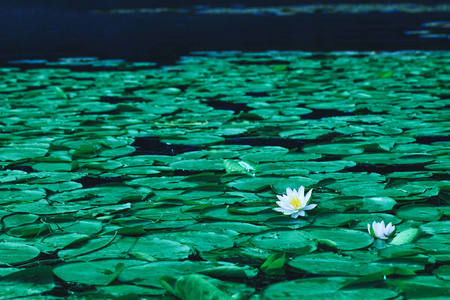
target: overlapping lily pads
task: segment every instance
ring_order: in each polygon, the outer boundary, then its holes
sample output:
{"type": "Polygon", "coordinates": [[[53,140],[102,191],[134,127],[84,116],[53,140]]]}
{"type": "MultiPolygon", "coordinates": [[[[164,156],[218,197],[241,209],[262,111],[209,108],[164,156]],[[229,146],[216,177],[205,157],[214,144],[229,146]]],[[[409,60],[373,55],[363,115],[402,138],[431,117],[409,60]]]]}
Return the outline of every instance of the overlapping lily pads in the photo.
{"type": "Polygon", "coordinates": [[[0,285],[5,288],[0,297],[7,299],[33,297],[63,298],[61,290],[67,289],[77,298],[94,292],[104,298],[146,296],[162,299],[167,292],[179,297],[196,297],[208,291],[221,297],[262,297],[266,299],[327,298],[329,294],[348,299],[391,299],[400,295],[415,296],[415,289],[423,286],[434,294],[445,293],[445,282],[449,277],[445,263],[450,261],[448,218],[450,214],[449,139],[449,78],[442,68],[450,63],[450,53],[444,51],[384,53],[360,52],[332,52],[328,53],[284,52],[245,53],[236,51],[195,53],[182,59],[177,65],[156,68],[154,64],[83,58],[63,59],[57,62],[38,61],[40,68],[28,68],[20,62],[0,70],[4,82],[0,110],[0,285]],[[306,217],[292,218],[273,210],[278,195],[301,186],[312,190],[312,203],[318,205],[306,217]],[[398,231],[391,241],[375,240],[367,231],[367,223],[391,221],[398,231]],[[80,65],[96,72],[76,71],[80,65]]]}

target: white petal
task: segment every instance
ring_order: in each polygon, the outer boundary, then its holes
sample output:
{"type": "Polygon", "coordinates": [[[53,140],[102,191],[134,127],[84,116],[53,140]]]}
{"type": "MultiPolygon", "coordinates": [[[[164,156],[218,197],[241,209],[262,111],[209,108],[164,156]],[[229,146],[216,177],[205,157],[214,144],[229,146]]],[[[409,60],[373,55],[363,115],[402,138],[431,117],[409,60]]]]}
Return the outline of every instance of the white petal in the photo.
{"type": "Polygon", "coordinates": [[[286,191],[287,197],[290,198],[291,198],[291,196],[293,192],[291,188],[287,188],[286,191]]]}
{"type": "Polygon", "coordinates": [[[311,205],[307,205],[307,206],[302,209],[304,210],[310,210],[316,207],[318,205],[316,204],[309,204],[311,205]]]}
{"type": "Polygon", "coordinates": [[[280,207],[278,208],[274,208],[274,210],[281,212],[283,212],[285,214],[291,214],[297,211],[293,209],[287,209],[280,207]]]}
{"type": "Polygon", "coordinates": [[[305,204],[304,192],[304,188],[305,187],[301,186],[298,191],[298,197],[303,207],[305,205],[304,202],[305,204]]]}
{"type": "Polygon", "coordinates": [[[286,210],[280,207],[275,207],[277,208],[272,208],[276,211],[281,212],[285,212],[286,210]]]}
{"type": "Polygon", "coordinates": [[[305,211],[301,210],[303,211],[299,211],[298,214],[303,217],[304,216],[306,215],[305,211]]]}
{"type": "Polygon", "coordinates": [[[373,229],[377,238],[380,238],[384,237],[384,231],[383,229],[385,228],[382,228],[380,223],[375,223],[375,226],[373,226],[373,229]]]}
{"type": "Polygon", "coordinates": [[[381,221],[381,223],[379,223],[381,228],[382,228],[384,232],[385,226],[386,228],[384,221],[385,220],[381,221]]]}
{"type": "Polygon", "coordinates": [[[395,226],[392,226],[392,229],[389,233],[389,235],[391,235],[393,231],[394,233],[395,230],[395,226]]]}
{"type": "Polygon", "coordinates": [[[306,206],[306,202],[307,204],[310,198],[312,193],[312,189],[305,195],[304,199],[305,203],[306,206]]]}
{"type": "Polygon", "coordinates": [[[392,227],[392,223],[389,223],[384,229],[384,233],[386,236],[389,235],[389,231],[390,231],[392,227]]]}
{"type": "Polygon", "coordinates": [[[288,210],[295,210],[295,208],[291,205],[282,201],[277,201],[276,203],[281,207],[288,210]]]}
{"type": "Polygon", "coordinates": [[[293,218],[297,218],[300,214],[301,211],[299,211],[297,212],[292,214],[291,217],[293,218]]]}
{"type": "Polygon", "coordinates": [[[392,223],[389,223],[386,228],[385,231],[384,235],[388,237],[394,230],[395,228],[395,226],[392,226],[392,223]]]}
{"type": "Polygon", "coordinates": [[[372,224],[372,228],[375,233],[375,228],[377,227],[377,223],[374,221],[372,224]]]}
{"type": "Polygon", "coordinates": [[[368,233],[371,234],[370,227],[371,227],[370,224],[367,224],[368,229],[368,233]]]}
{"type": "Polygon", "coordinates": [[[285,199],[285,195],[281,196],[280,195],[276,195],[278,199],[282,201],[287,201],[285,199]]]}

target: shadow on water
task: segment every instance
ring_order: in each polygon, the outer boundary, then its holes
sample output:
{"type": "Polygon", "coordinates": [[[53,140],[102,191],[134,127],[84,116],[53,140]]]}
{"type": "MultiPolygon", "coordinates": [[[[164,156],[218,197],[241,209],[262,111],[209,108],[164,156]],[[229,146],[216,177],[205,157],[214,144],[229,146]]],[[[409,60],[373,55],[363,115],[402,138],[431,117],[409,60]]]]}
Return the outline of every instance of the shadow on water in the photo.
{"type": "Polygon", "coordinates": [[[129,156],[148,155],[169,155],[174,156],[179,154],[201,150],[199,146],[194,145],[174,144],[169,144],[161,142],[158,137],[136,137],[132,145],[137,150],[129,156]]]}

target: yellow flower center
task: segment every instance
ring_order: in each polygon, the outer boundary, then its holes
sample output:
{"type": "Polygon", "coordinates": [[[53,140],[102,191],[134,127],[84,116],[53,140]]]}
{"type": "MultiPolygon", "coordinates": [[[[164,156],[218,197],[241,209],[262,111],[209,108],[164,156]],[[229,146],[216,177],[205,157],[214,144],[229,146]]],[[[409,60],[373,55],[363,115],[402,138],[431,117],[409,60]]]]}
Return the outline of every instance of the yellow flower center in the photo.
{"type": "Polygon", "coordinates": [[[290,203],[295,209],[299,209],[301,206],[301,202],[297,196],[292,196],[289,201],[289,205],[290,203]]]}

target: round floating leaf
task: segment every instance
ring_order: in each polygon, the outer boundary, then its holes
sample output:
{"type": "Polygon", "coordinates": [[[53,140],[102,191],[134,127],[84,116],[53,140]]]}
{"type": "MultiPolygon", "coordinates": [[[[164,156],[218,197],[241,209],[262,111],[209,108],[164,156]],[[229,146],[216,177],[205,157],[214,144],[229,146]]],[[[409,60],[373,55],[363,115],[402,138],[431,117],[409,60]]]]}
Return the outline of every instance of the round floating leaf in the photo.
{"type": "MultiPolygon", "coordinates": [[[[73,233],[68,233],[56,234],[54,233],[49,236],[43,239],[42,242],[47,245],[48,245],[48,249],[45,250],[52,249],[50,250],[55,251],[57,249],[62,249],[69,245],[73,244],[89,239],[89,236],[83,234],[73,233]]],[[[37,246],[40,247],[40,245],[37,246]]]]}
{"type": "Polygon", "coordinates": [[[122,156],[129,155],[136,151],[136,149],[132,146],[127,146],[118,148],[103,150],[100,154],[100,156],[107,157],[117,157],[122,156]]]}
{"type": "Polygon", "coordinates": [[[394,161],[395,164],[422,164],[431,162],[435,160],[435,156],[428,154],[413,154],[409,155],[404,155],[397,157],[394,161]]]}
{"type": "Polygon", "coordinates": [[[433,274],[437,275],[439,278],[448,281],[450,278],[450,266],[448,265],[443,265],[438,268],[434,270],[433,269],[433,274]]]}
{"type": "Polygon", "coordinates": [[[121,168],[115,171],[116,174],[133,175],[149,175],[158,174],[161,172],[151,167],[141,166],[143,167],[129,167],[121,168]]]}
{"type": "Polygon", "coordinates": [[[436,207],[427,205],[419,205],[411,204],[400,207],[396,212],[396,215],[402,219],[420,221],[436,221],[440,219],[443,213],[436,207]]]}
{"type": "Polygon", "coordinates": [[[326,239],[330,240],[335,243],[338,249],[345,250],[354,250],[364,248],[372,244],[374,240],[372,236],[365,232],[354,230],[342,228],[303,228],[302,233],[307,237],[311,239],[318,239],[316,240],[326,239]]]}
{"type": "Polygon", "coordinates": [[[419,227],[421,231],[427,234],[433,235],[438,234],[445,234],[450,233],[450,221],[438,221],[436,222],[431,222],[424,224],[419,227]]]}
{"type": "MultiPolygon", "coordinates": [[[[188,245],[192,245],[196,249],[201,252],[205,251],[209,251],[217,249],[224,249],[233,247],[234,243],[233,239],[226,235],[215,233],[217,232],[191,231],[175,231],[177,232],[163,233],[154,233],[147,236],[147,238],[154,239],[165,239],[188,245]]],[[[180,247],[180,249],[187,251],[187,248],[180,247]]]]}
{"type": "Polygon", "coordinates": [[[161,190],[184,189],[194,187],[199,184],[195,182],[189,182],[182,180],[187,177],[179,176],[171,176],[169,177],[164,176],[160,177],[152,177],[140,178],[124,182],[125,184],[133,186],[144,186],[148,187],[152,189],[158,190],[163,189],[161,190]]]}
{"type": "Polygon", "coordinates": [[[366,213],[354,213],[350,212],[338,213],[329,213],[325,212],[320,214],[315,217],[313,224],[317,226],[335,227],[344,226],[351,224],[354,228],[363,230],[367,230],[367,224],[374,221],[381,222],[382,220],[386,223],[392,222],[393,224],[397,224],[401,222],[401,219],[389,214],[375,213],[370,214],[366,213]],[[357,225],[353,223],[358,222],[357,225]]]}
{"type": "Polygon", "coordinates": [[[50,205],[47,200],[40,200],[35,202],[29,203],[13,204],[7,205],[7,210],[14,212],[26,213],[31,212],[41,215],[47,215],[67,213],[77,212],[79,210],[88,208],[88,206],[86,205],[69,204],[59,205],[58,204],[50,205]]]}
{"type": "Polygon", "coordinates": [[[11,264],[25,262],[33,259],[39,255],[40,251],[38,248],[21,243],[2,242],[0,245],[0,264],[11,264]]]}
{"type": "Polygon", "coordinates": [[[187,220],[191,220],[196,218],[198,213],[196,212],[185,212],[186,207],[175,206],[167,207],[162,206],[160,207],[152,207],[152,208],[135,211],[135,216],[145,219],[161,221],[172,221],[179,220],[177,221],[187,220]]]}
{"type": "Polygon", "coordinates": [[[201,273],[206,270],[211,277],[215,269],[226,266],[235,266],[234,264],[221,262],[220,263],[216,263],[201,261],[175,261],[171,262],[167,261],[162,261],[158,262],[152,262],[141,265],[139,265],[128,267],[122,272],[118,278],[121,282],[154,287],[162,288],[159,282],[160,278],[165,275],[169,275],[173,277],[178,277],[182,275],[188,274],[201,273]]]}
{"type": "Polygon", "coordinates": [[[324,209],[341,211],[350,210],[373,212],[390,211],[397,203],[395,200],[389,197],[358,197],[344,196],[342,197],[334,198],[323,201],[320,204],[320,208],[324,209]]]}
{"type": "Polygon", "coordinates": [[[387,284],[391,286],[395,287],[402,291],[402,294],[408,299],[418,298],[418,299],[449,298],[450,296],[450,291],[448,288],[448,281],[439,278],[435,276],[425,275],[423,276],[416,276],[409,278],[388,279],[387,284]]]}
{"type": "Polygon", "coordinates": [[[446,234],[435,234],[437,235],[429,236],[425,236],[420,238],[416,241],[416,245],[421,248],[426,250],[432,253],[446,254],[450,253],[450,235],[446,234]]]}
{"type": "Polygon", "coordinates": [[[170,166],[174,169],[178,170],[197,171],[220,171],[224,169],[223,162],[221,159],[214,160],[198,159],[199,160],[196,159],[192,160],[184,160],[171,163],[170,166]]]}
{"type": "Polygon", "coordinates": [[[208,184],[204,185],[199,185],[195,187],[186,190],[180,195],[184,199],[190,200],[197,199],[210,199],[213,197],[220,196],[218,195],[223,195],[226,189],[222,186],[213,184],[208,184]]]}
{"type": "Polygon", "coordinates": [[[349,256],[343,256],[333,253],[325,252],[323,253],[317,253],[298,256],[294,257],[291,261],[288,262],[288,265],[294,268],[306,271],[310,273],[324,275],[361,276],[381,271],[391,267],[381,265],[371,264],[370,261],[358,261],[349,256]]]}
{"type": "Polygon", "coordinates": [[[5,227],[6,228],[18,226],[30,223],[34,223],[39,217],[38,215],[30,214],[13,214],[8,216],[8,215],[3,217],[3,223],[5,227]]]}
{"type": "Polygon", "coordinates": [[[213,300],[217,299],[224,300],[232,300],[233,298],[229,295],[215,286],[215,285],[211,283],[202,276],[195,274],[181,276],[177,281],[173,282],[175,279],[171,278],[173,277],[164,276],[159,280],[160,284],[164,286],[168,291],[175,294],[178,298],[183,299],[192,299],[213,300]],[[173,285],[173,288],[170,286],[173,285]]]}
{"type": "Polygon", "coordinates": [[[17,161],[25,159],[35,158],[38,157],[42,157],[46,155],[48,151],[47,149],[39,148],[17,147],[19,148],[9,148],[3,147],[5,148],[0,148],[0,161],[17,161]]]}
{"type": "Polygon", "coordinates": [[[250,222],[261,222],[266,220],[272,217],[279,215],[280,214],[271,210],[267,211],[267,210],[261,212],[250,214],[242,214],[234,213],[227,208],[217,207],[209,207],[202,210],[200,214],[201,218],[218,220],[227,221],[250,222]]]}
{"type": "Polygon", "coordinates": [[[16,299],[20,298],[39,299],[41,294],[51,291],[55,286],[51,270],[51,267],[44,266],[42,267],[34,267],[15,272],[0,278],[0,298],[5,299],[16,299]]]}
{"type": "MultiPolygon", "coordinates": [[[[69,247],[58,252],[58,256],[64,259],[70,258],[79,257],[84,255],[93,253],[94,258],[103,258],[103,253],[97,250],[103,249],[111,243],[112,239],[110,236],[102,236],[97,238],[93,238],[86,240],[81,243],[77,243],[74,247],[69,247]]],[[[112,251],[110,251],[110,256],[116,254],[112,251]]]]}
{"type": "MultiPolygon", "coordinates": [[[[292,177],[285,179],[273,180],[272,183],[272,187],[275,191],[276,193],[280,195],[282,194],[286,194],[286,190],[287,188],[296,189],[298,190],[301,186],[304,186],[308,191],[308,187],[313,185],[317,183],[318,181],[313,179],[307,178],[309,177],[292,176],[292,177]]],[[[313,190],[312,197],[313,199],[314,197],[314,192],[313,190]]]]}
{"type": "Polygon", "coordinates": [[[33,169],[37,171],[44,172],[46,171],[51,172],[67,172],[72,170],[73,168],[73,164],[71,163],[65,163],[47,162],[43,162],[41,163],[37,163],[33,165],[33,169]]]}
{"type": "Polygon", "coordinates": [[[23,203],[35,201],[43,198],[47,195],[46,194],[45,190],[41,189],[37,190],[0,190],[0,204],[15,203],[23,203]]]}
{"type": "Polygon", "coordinates": [[[95,220],[86,219],[84,220],[73,221],[65,222],[51,223],[49,224],[55,232],[58,230],[67,233],[72,233],[86,235],[90,236],[95,234],[101,231],[103,226],[101,221],[95,220]]]}
{"type": "Polygon", "coordinates": [[[107,285],[120,275],[124,267],[129,267],[144,264],[144,262],[136,260],[116,259],[111,259],[109,260],[99,260],[91,262],[82,262],[66,263],[58,265],[53,268],[53,273],[58,277],[65,281],[91,285],[107,285]]]}
{"type": "Polygon", "coordinates": [[[52,196],[48,198],[52,201],[61,202],[75,201],[84,200],[89,200],[89,205],[99,205],[116,204],[122,201],[122,202],[129,201],[133,202],[145,198],[151,191],[145,188],[137,189],[127,186],[123,185],[109,185],[107,186],[102,186],[90,188],[80,189],[52,195],[52,196]]]}
{"type": "Polygon", "coordinates": [[[229,186],[241,191],[247,191],[254,192],[263,190],[270,187],[273,183],[279,180],[278,178],[272,177],[262,177],[256,178],[250,177],[246,177],[244,178],[240,178],[226,184],[229,186]]]}
{"type": "Polygon", "coordinates": [[[10,235],[24,238],[29,237],[29,238],[34,237],[40,236],[40,235],[48,233],[50,227],[45,224],[41,223],[35,223],[33,224],[28,224],[14,227],[7,230],[8,234],[10,235]]]}
{"type": "Polygon", "coordinates": [[[193,230],[202,230],[215,229],[219,231],[227,230],[231,230],[240,233],[248,234],[253,233],[257,233],[266,230],[267,226],[259,226],[248,223],[236,222],[211,222],[207,223],[199,223],[192,225],[186,227],[186,229],[193,230]]]}
{"type": "Polygon", "coordinates": [[[192,249],[188,246],[175,241],[160,239],[158,238],[140,237],[135,245],[132,250],[131,255],[135,255],[138,253],[142,253],[155,258],[159,260],[179,260],[186,259],[189,255],[193,253],[192,249]]]}
{"type": "Polygon", "coordinates": [[[302,254],[303,253],[309,253],[317,249],[317,242],[307,238],[303,233],[297,230],[285,230],[281,229],[279,230],[271,230],[260,233],[253,236],[249,241],[256,247],[276,251],[283,251],[285,252],[302,254]]]}
{"type": "Polygon", "coordinates": [[[311,145],[307,145],[301,149],[304,150],[302,151],[309,153],[316,153],[332,155],[352,155],[359,154],[364,152],[364,148],[357,145],[351,143],[347,144],[341,143],[334,143],[332,144],[311,145]]]}
{"type": "Polygon", "coordinates": [[[351,185],[341,190],[341,193],[347,196],[370,197],[396,197],[407,196],[410,194],[405,191],[394,189],[385,189],[385,183],[361,183],[359,184],[351,185]]]}
{"type": "Polygon", "coordinates": [[[291,281],[287,281],[273,284],[264,289],[262,293],[264,299],[272,300],[311,299],[330,299],[331,296],[334,299],[349,299],[353,300],[366,299],[375,299],[379,300],[386,299],[390,299],[395,297],[399,294],[392,290],[380,288],[355,288],[357,289],[346,288],[342,289],[345,285],[356,279],[355,277],[324,277],[318,278],[300,279],[291,281]]]}

